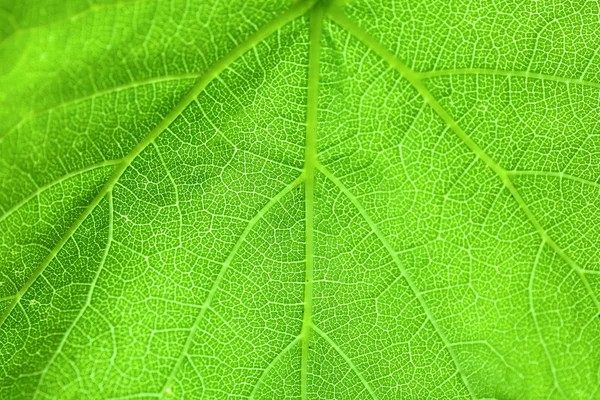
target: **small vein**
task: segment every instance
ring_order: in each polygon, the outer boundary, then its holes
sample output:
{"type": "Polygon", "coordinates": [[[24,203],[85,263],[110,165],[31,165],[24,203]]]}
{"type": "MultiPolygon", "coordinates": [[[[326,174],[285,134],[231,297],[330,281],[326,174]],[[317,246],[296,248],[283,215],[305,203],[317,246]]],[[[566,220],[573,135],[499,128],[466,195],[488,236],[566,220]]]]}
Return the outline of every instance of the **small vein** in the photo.
{"type": "Polygon", "coordinates": [[[475,68],[464,68],[460,69],[452,69],[421,72],[415,72],[414,75],[420,79],[425,79],[435,77],[458,75],[484,75],[526,78],[552,81],[567,84],[572,84],[586,86],[600,89],[600,83],[588,81],[582,79],[561,77],[559,76],[544,74],[525,71],[509,71],[493,69],[475,68]]]}
{"type": "Polygon", "coordinates": [[[193,72],[155,77],[142,80],[129,82],[121,85],[114,86],[83,96],[79,97],[54,105],[50,107],[27,114],[16,124],[0,137],[0,144],[10,135],[16,131],[26,122],[40,116],[53,111],[110,94],[137,88],[148,85],[166,82],[188,79],[197,79],[202,76],[203,72],[193,72]]]}
{"type": "Polygon", "coordinates": [[[0,46],[1,46],[10,39],[14,38],[17,34],[31,32],[44,29],[53,26],[73,22],[87,14],[96,12],[112,8],[116,8],[129,5],[131,4],[146,3],[152,2],[154,0],[133,0],[131,1],[120,1],[113,3],[96,5],[92,4],[86,9],[71,15],[67,17],[48,22],[40,25],[36,25],[29,27],[21,28],[12,14],[6,13],[12,18],[13,24],[16,29],[0,41],[0,46]]]}
{"type": "Polygon", "coordinates": [[[339,346],[323,331],[313,324],[312,329],[333,347],[339,355],[343,358],[360,380],[370,395],[374,400],[378,400],[378,398],[368,382],[360,371],[353,362],[339,346]]]}
{"type": "Polygon", "coordinates": [[[255,399],[256,394],[262,383],[268,374],[271,370],[283,356],[289,352],[294,346],[300,342],[302,338],[301,336],[297,336],[294,340],[289,343],[286,347],[277,354],[269,364],[263,371],[263,372],[257,381],[248,399],[251,400],[255,399]]]}
{"type": "Polygon", "coordinates": [[[57,179],[40,187],[35,191],[8,210],[2,215],[0,217],[0,223],[29,202],[34,198],[38,196],[48,189],[72,178],[86,173],[93,170],[104,167],[117,165],[122,161],[118,159],[116,160],[111,160],[102,162],[68,173],[57,179]]]}
{"type": "Polygon", "coordinates": [[[542,333],[537,317],[534,305],[533,292],[533,284],[534,282],[536,269],[539,263],[540,257],[546,242],[542,240],[535,258],[530,276],[528,287],[529,303],[529,307],[539,340],[550,366],[555,386],[563,398],[567,398],[566,397],[559,384],[556,372],[556,368],[544,339],[542,333]]]}
{"type": "Polygon", "coordinates": [[[516,176],[532,176],[553,177],[561,179],[565,179],[577,182],[600,189],[600,183],[583,178],[561,172],[543,171],[527,171],[514,170],[505,172],[509,175],[516,176]]]}
{"type": "Polygon", "coordinates": [[[155,393],[137,393],[133,394],[116,397],[112,397],[105,399],[108,400],[127,400],[138,399],[142,399],[146,400],[150,398],[157,398],[160,396],[155,393]]]}
{"type": "Polygon", "coordinates": [[[505,357],[497,350],[486,340],[472,340],[470,341],[465,341],[455,342],[451,343],[451,346],[470,345],[482,345],[486,347],[499,359],[500,359],[505,366],[516,374],[522,379],[525,378],[523,374],[515,368],[509,363],[507,361],[505,357]]]}
{"type": "Polygon", "coordinates": [[[173,188],[173,192],[175,196],[175,205],[177,209],[178,217],[179,221],[178,228],[178,235],[179,247],[182,247],[182,239],[183,219],[183,215],[180,203],[180,198],[179,189],[171,172],[165,161],[161,150],[159,146],[154,142],[152,144],[159,158],[169,180],[173,188]]]}

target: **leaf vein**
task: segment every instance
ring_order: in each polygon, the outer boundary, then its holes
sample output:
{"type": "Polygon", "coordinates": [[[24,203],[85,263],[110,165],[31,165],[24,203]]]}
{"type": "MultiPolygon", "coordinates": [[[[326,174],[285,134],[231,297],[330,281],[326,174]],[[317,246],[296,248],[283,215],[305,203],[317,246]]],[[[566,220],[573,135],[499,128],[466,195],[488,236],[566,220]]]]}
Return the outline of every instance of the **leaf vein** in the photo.
{"type": "Polygon", "coordinates": [[[374,400],[378,400],[377,396],[366,379],[364,377],[360,370],[356,366],[350,358],[328,335],[319,328],[317,326],[313,325],[312,329],[331,345],[336,352],[344,359],[349,366],[354,372],[360,380],[363,385],[370,395],[374,400]]]}
{"type": "Polygon", "coordinates": [[[530,78],[540,80],[547,80],[567,84],[571,84],[591,87],[600,89],[600,83],[585,80],[576,78],[569,78],[553,75],[524,71],[509,71],[493,69],[477,68],[464,68],[460,69],[454,69],[438,70],[423,72],[414,72],[414,75],[420,79],[426,79],[434,77],[439,77],[457,75],[478,75],[501,76],[507,77],[530,78]]]}

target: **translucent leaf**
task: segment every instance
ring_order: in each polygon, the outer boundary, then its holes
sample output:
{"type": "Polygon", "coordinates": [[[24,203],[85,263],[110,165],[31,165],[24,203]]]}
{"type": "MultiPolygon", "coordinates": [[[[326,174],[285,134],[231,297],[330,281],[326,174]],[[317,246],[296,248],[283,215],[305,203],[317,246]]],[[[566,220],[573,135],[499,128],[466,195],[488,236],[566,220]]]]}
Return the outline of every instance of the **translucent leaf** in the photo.
{"type": "Polygon", "coordinates": [[[600,399],[600,220],[600,133],[600,7],[596,1],[505,2],[366,0],[160,0],[0,0],[0,399],[562,399],[600,399]]]}

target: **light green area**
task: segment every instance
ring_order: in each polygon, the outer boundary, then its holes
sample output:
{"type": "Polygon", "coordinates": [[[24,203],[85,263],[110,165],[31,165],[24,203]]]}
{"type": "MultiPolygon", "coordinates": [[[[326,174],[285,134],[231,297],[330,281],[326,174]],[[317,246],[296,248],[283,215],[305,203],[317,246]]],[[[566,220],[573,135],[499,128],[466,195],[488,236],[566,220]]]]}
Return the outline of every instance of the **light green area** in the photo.
{"type": "Polygon", "coordinates": [[[600,398],[600,122],[600,7],[596,1],[508,2],[365,0],[341,1],[219,0],[0,0],[0,399],[587,399],[600,398]]]}

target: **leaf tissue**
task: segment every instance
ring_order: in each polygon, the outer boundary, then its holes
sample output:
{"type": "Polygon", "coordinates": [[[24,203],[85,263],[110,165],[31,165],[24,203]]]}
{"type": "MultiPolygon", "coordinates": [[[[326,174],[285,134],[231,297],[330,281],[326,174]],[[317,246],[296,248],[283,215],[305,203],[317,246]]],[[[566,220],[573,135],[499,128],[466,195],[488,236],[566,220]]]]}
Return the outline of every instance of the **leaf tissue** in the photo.
{"type": "Polygon", "coordinates": [[[449,0],[0,0],[0,399],[507,399],[600,399],[600,4],[590,0],[505,1],[449,0]]]}

